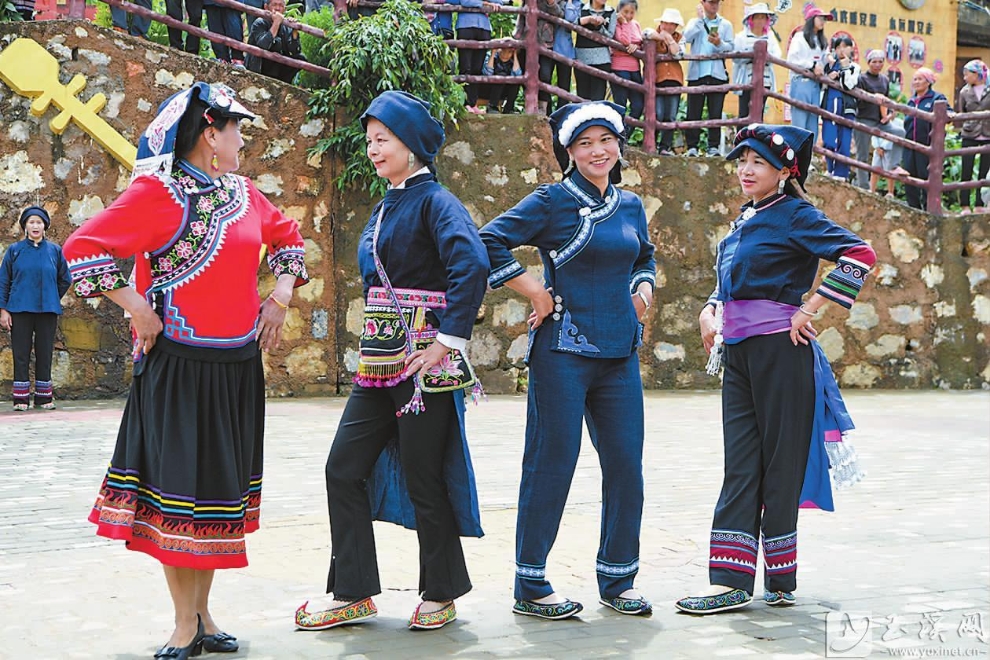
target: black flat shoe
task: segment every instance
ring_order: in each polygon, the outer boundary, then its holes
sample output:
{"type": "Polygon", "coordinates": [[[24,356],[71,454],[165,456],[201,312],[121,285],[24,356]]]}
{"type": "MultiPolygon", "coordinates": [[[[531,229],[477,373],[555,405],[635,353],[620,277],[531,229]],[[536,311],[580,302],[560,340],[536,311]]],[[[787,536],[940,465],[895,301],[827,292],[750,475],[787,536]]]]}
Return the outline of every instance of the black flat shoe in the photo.
{"type": "Polygon", "coordinates": [[[235,652],[240,648],[236,638],[224,632],[219,632],[215,634],[204,636],[202,641],[204,650],[208,652],[220,653],[235,652]]]}
{"type": "Polygon", "coordinates": [[[200,616],[197,615],[198,626],[197,627],[197,632],[190,644],[184,647],[163,647],[153,656],[155,659],[180,660],[188,660],[188,658],[201,655],[203,648],[203,642],[205,635],[203,624],[200,616]]]}

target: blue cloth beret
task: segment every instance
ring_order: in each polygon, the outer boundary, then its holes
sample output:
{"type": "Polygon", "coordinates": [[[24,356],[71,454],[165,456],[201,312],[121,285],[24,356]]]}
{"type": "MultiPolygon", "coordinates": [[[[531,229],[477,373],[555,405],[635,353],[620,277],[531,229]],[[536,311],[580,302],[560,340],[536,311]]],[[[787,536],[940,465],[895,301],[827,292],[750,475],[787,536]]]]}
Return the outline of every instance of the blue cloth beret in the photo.
{"type": "Polygon", "coordinates": [[[29,206],[22,211],[19,219],[19,223],[22,230],[25,229],[26,223],[30,217],[35,216],[39,217],[43,222],[47,231],[50,228],[51,222],[50,216],[46,210],[39,206],[29,206]]]}
{"type": "Polygon", "coordinates": [[[367,128],[368,119],[375,118],[383,124],[424,164],[431,165],[445,140],[445,134],[442,124],[430,114],[430,104],[414,95],[400,91],[386,91],[375,98],[360,118],[363,127],[367,128]]]}

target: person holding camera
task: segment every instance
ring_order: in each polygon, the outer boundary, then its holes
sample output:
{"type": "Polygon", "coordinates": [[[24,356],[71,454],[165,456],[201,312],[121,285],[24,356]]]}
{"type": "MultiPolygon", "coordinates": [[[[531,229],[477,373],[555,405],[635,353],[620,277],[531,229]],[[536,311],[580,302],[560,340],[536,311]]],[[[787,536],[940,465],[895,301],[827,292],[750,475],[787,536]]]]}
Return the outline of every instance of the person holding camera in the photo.
{"type": "MultiPolygon", "coordinates": [[[[734,48],[734,33],[732,24],[717,12],[722,0],[703,0],[696,7],[697,17],[689,21],[682,38],[685,45],[690,45],[690,54],[695,55],[709,55],[732,52],[734,48]]],[[[689,87],[728,84],[728,75],[724,60],[689,61],[687,79],[689,87]]],[[[709,119],[721,119],[726,94],[722,92],[711,92],[702,94],[689,94],[687,102],[687,121],[701,121],[706,105],[709,119]]],[[[687,145],[687,156],[697,156],[699,152],[701,129],[689,128],[684,131],[687,145]]],[[[707,156],[717,155],[721,138],[721,127],[707,128],[707,156]]]]}
{"type": "MultiPolygon", "coordinates": [[[[840,84],[843,90],[851,90],[857,86],[860,74],[860,67],[852,58],[854,43],[848,35],[833,36],[830,49],[825,58],[824,73],[827,78],[840,84]]],[[[822,125],[822,140],[825,149],[848,158],[850,153],[853,130],[823,116],[822,125]]],[[[830,87],[826,87],[823,99],[823,107],[830,112],[850,120],[855,120],[857,109],[857,100],[843,91],[830,87]]],[[[826,157],[827,173],[835,179],[846,181],[849,177],[850,170],[849,166],[830,157],[826,157]]]]}
{"type": "MultiPolygon", "coordinates": [[[[790,72],[790,97],[795,100],[818,107],[821,102],[822,86],[818,78],[824,74],[824,56],[828,43],[824,34],[825,22],[833,19],[830,14],[810,3],[804,7],[805,22],[802,31],[796,33],[791,40],[786,58],[788,62],[801,68],[804,73],[790,72]]],[[[817,141],[818,135],[819,118],[817,114],[791,106],[791,124],[811,132],[813,136],[813,144],[817,141]]]]}

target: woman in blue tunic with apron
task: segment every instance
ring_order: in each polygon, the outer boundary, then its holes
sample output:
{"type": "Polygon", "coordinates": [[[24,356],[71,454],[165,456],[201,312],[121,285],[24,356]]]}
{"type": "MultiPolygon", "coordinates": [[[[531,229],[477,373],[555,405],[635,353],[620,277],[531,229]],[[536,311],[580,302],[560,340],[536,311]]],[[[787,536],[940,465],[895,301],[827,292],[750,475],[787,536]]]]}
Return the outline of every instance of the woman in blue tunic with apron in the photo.
{"type": "Polygon", "coordinates": [[[388,91],[375,98],[360,119],[366,128],[367,154],[379,175],[391,183],[384,199],[374,210],[359,242],[358,256],[366,299],[359,368],[325,466],[332,545],[327,590],[332,595],[325,609],[309,612],[305,603],[294,615],[298,629],[319,630],[366,621],[378,613],[371,597],[381,592],[372,520],[385,520],[416,530],[419,543],[419,602],[408,624],[411,629],[438,629],[456,619],[454,600],[472,589],[459,536],[482,537],[474,478],[465,438],[463,389],[477,384],[463,354],[487,286],[488,258],[473,221],[461,202],[437,182],[433,162],[445,138],[442,125],[430,115],[428,103],[405,92],[388,91]]]}
{"type": "Polygon", "coordinates": [[[547,557],[555,540],[578,457],[584,418],[601,461],[603,482],[602,534],[596,564],[601,603],[623,614],[650,614],[652,607],[632,586],[639,567],[639,538],[643,501],[642,457],[644,432],[642,387],[637,352],[642,333],[641,318],[652,303],[655,278],[654,246],[649,241],[645,210],[639,197],[612,185],[618,182],[624,108],[605,101],[566,105],[551,116],[555,154],[565,174],[559,184],[544,185],[483,228],[481,234],[493,267],[488,282],[493,289],[504,285],[528,297],[535,308],[530,318],[528,413],[516,537],[515,613],[549,619],[565,619],[580,612],[583,605],[557,595],[547,578],[547,557]],[[544,266],[545,284],[530,276],[510,252],[521,245],[537,246],[544,266]]]}
{"type": "Polygon", "coordinates": [[[853,484],[862,477],[850,444],[841,435],[852,427],[827,360],[817,341],[811,321],[828,301],[850,308],[876,259],[873,249],[858,236],[830,220],[801,194],[812,156],[813,133],[797,127],[753,124],[739,131],[727,160],[739,159],[737,174],[743,193],[750,199],[717,249],[717,285],[699,317],[704,348],[710,352],[709,373],[717,373],[720,357],[724,362],[722,409],[724,444],[724,479],[711,530],[709,566],[710,590],[678,600],[675,607],[690,614],[711,614],[745,606],[752,600],[761,535],[764,558],[764,601],[771,606],[793,606],[797,566],[797,519],[800,506],[834,510],[829,471],[838,488],[853,484]],[[821,259],[838,263],[803,304],[802,297],[813,285],[821,259]]]}

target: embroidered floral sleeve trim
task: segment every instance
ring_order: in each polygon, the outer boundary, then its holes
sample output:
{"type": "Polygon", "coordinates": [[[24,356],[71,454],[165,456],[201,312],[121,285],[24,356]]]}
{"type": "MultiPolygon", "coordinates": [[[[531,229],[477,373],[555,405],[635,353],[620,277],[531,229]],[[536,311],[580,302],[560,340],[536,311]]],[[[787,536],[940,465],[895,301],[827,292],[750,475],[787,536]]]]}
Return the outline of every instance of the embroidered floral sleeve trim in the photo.
{"type": "Polygon", "coordinates": [[[273,254],[268,255],[268,263],[273,275],[277,278],[284,274],[291,274],[305,283],[309,281],[309,279],[304,260],[304,248],[300,245],[293,245],[280,248],[273,254]]]}
{"type": "Polygon", "coordinates": [[[67,263],[74,282],[74,290],[76,295],[83,298],[99,296],[106,292],[126,287],[128,283],[122,275],[113,258],[108,253],[74,260],[67,263]]]}

